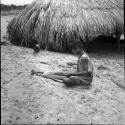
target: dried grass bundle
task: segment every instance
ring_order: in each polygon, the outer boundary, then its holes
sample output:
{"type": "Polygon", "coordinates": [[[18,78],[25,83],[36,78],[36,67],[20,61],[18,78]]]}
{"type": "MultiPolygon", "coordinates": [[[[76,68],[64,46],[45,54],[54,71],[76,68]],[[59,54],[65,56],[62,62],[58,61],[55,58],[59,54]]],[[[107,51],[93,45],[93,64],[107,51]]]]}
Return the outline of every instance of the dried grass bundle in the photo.
{"type": "Polygon", "coordinates": [[[117,35],[121,35],[124,31],[124,1],[122,0],[35,0],[32,4],[28,6],[15,18],[9,23],[8,28],[9,39],[10,39],[12,43],[15,43],[19,45],[24,45],[30,47],[34,46],[36,40],[39,44],[40,44],[41,48],[53,49],[54,50],[64,52],[67,50],[70,50],[74,40],[78,39],[85,43],[85,42],[89,42],[91,41],[96,37],[100,35],[109,36],[117,35]]]}

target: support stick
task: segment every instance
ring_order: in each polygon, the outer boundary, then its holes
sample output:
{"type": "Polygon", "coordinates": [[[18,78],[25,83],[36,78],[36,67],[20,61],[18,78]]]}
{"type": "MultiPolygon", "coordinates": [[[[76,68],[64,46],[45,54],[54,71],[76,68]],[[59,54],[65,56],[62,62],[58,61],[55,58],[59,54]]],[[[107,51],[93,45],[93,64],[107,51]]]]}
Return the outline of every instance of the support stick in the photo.
{"type": "Polygon", "coordinates": [[[117,43],[118,51],[119,53],[120,51],[120,35],[118,36],[116,36],[117,43]]]}

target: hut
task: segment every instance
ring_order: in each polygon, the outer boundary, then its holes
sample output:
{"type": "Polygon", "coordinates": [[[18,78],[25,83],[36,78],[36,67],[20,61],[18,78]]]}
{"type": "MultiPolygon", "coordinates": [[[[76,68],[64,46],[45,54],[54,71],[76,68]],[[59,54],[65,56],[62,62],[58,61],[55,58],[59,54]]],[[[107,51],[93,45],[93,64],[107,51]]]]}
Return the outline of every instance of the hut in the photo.
{"type": "Polygon", "coordinates": [[[17,16],[9,23],[7,28],[8,36],[9,39],[12,43],[29,47],[33,47],[38,42],[41,48],[46,48],[49,50],[53,50],[61,52],[71,51],[71,49],[73,45],[73,41],[77,40],[81,40],[83,44],[86,43],[86,45],[92,41],[92,40],[100,35],[107,36],[113,36],[115,35],[119,42],[119,39],[122,33],[124,33],[124,1],[122,0],[35,0],[29,5],[17,16]]]}

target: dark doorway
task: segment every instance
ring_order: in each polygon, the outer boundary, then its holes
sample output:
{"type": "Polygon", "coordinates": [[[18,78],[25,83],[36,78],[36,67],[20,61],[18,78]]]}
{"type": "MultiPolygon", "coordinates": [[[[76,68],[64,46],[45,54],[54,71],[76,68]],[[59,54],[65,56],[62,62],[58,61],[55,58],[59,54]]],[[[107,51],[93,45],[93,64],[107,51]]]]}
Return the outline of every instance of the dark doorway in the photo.
{"type": "MultiPolygon", "coordinates": [[[[100,36],[98,37],[89,43],[88,48],[88,53],[95,52],[118,52],[117,42],[115,37],[110,37],[100,36]]],[[[121,42],[121,50],[119,51],[123,52],[124,50],[124,40],[121,40],[120,44],[121,42]]]]}

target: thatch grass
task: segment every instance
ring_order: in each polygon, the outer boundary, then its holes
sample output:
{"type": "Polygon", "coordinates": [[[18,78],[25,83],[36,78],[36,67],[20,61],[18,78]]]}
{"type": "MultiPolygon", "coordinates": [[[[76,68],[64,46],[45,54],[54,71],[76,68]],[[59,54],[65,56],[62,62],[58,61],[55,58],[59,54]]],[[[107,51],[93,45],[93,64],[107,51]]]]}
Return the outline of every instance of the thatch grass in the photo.
{"type": "Polygon", "coordinates": [[[28,5],[20,14],[9,23],[8,28],[9,39],[10,39],[12,43],[15,43],[19,45],[25,45],[23,46],[33,47],[36,41],[40,43],[41,47],[42,48],[48,47],[47,48],[47,49],[51,49],[63,52],[63,51],[70,50],[74,40],[78,39],[82,41],[83,43],[88,42],[90,42],[95,38],[100,35],[109,36],[117,35],[121,35],[124,31],[124,1],[122,0],[35,0],[32,4],[28,5]]]}

